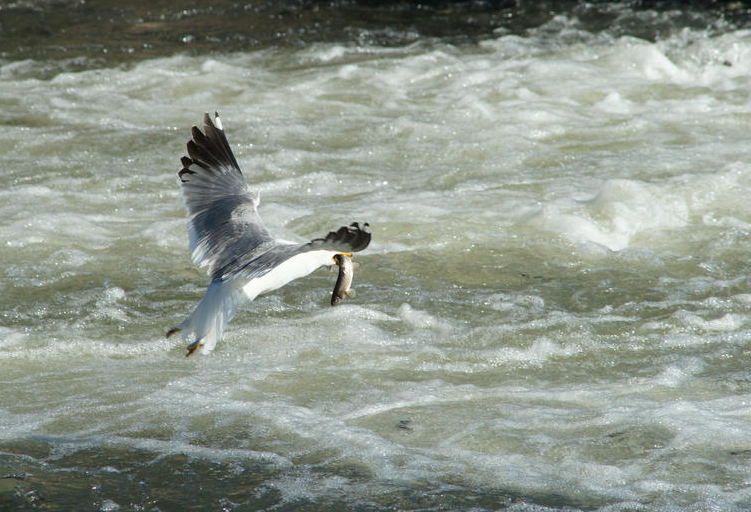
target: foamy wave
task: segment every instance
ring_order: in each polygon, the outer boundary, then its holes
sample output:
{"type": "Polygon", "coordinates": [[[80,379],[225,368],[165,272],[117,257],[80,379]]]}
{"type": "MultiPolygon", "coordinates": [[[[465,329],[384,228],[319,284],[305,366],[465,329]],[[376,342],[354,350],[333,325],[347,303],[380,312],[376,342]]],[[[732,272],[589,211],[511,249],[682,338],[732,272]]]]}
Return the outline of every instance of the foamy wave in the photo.
{"type": "Polygon", "coordinates": [[[529,219],[529,224],[546,230],[556,232],[575,243],[589,242],[601,245],[615,251],[629,247],[636,236],[645,233],[682,228],[688,224],[688,211],[685,202],[680,198],[667,194],[658,187],[637,181],[636,180],[608,180],[591,200],[576,203],[564,201],[545,205],[541,212],[529,219]]]}

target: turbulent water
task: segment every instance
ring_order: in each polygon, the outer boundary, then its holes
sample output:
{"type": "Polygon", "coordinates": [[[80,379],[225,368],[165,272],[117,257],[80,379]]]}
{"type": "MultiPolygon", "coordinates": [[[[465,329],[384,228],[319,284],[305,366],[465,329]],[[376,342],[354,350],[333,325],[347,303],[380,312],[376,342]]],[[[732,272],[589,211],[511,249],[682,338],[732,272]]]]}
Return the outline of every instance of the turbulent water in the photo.
{"type": "Polygon", "coordinates": [[[588,32],[573,17],[561,16],[520,36],[501,32],[476,44],[457,45],[431,39],[396,48],[361,44],[323,44],[203,56],[180,55],[82,71],[80,61],[5,60],[0,66],[0,510],[272,510],[606,510],[610,511],[747,510],[751,507],[751,163],[751,31],[676,29],[652,42],[612,31],[588,32]],[[189,260],[185,214],[175,177],[192,126],[213,109],[220,112],[230,142],[249,182],[262,196],[260,214],[274,235],[304,241],[354,221],[371,223],[374,242],[356,257],[355,297],[332,309],[328,301],[337,275],[322,269],[242,308],[212,355],[185,358],[185,342],[163,334],[190,313],[209,281],[189,260]]]}

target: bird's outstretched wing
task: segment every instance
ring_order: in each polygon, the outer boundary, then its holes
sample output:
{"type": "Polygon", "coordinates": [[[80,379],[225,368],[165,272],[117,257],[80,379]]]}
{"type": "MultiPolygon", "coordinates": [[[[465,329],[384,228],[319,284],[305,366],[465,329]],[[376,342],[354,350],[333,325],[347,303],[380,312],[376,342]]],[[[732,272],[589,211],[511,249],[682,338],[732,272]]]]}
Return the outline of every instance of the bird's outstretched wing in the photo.
{"type": "Polygon", "coordinates": [[[369,245],[372,235],[368,222],[361,227],[356,221],[349,226],[344,226],[335,231],[330,232],[323,238],[318,238],[306,243],[297,244],[284,242],[279,242],[268,244],[254,254],[247,254],[231,262],[226,266],[217,270],[214,277],[224,279],[239,277],[245,279],[261,277],[285,261],[302,254],[317,251],[343,252],[345,253],[358,252],[364,249],[369,245]]]}
{"type": "Polygon", "coordinates": [[[192,129],[192,139],[187,144],[188,155],[181,158],[183,167],[178,173],[184,202],[188,211],[190,248],[193,261],[201,267],[207,266],[209,274],[215,279],[219,270],[231,266],[239,260],[244,261],[264,252],[264,248],[275,244],[257,213],[257,206],[261,203],[259,194],[250,190],[229,145],[217,113],[213,122],[207,113],[204,119],[204,133],[194,125],[192,129]]]}

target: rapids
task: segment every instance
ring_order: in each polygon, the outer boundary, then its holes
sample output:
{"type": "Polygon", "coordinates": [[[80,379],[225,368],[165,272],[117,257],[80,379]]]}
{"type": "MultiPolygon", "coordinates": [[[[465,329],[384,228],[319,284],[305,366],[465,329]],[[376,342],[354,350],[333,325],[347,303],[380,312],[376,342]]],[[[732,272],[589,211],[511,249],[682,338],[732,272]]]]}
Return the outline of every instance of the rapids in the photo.
{"type": "MultiPolygon", "coordinates": [[[[560,15],[520,35],[504,31],[470,44],[423,38],[400,46],[336,42],[197,55],[175,54],[104,67],[29,59],[0,61],[0,427],[0,507],[4,510],[560,510],[748,510],[751,502],[751,262],[751,156],[751,30],[674,29],[651,41],[615,29],[591,32],[574,17],[560,15]],[[355,297],[332,309],[328,303],[336,274],[322,270],[242,307],[212,355],[184,358],[184,342],[163,335],[188,314],[204,292],[208,278],[191,264],[176,172],[193,124],[213,109],[220,112],[231,145],[250,184],[262,193],[260,214],[272,232],[287,239],[310,239],[354,220],[371,223],[372,246],[356,256],[355,297]]],[[[656,14],[644,23],[666,22],[656,14]]]]}

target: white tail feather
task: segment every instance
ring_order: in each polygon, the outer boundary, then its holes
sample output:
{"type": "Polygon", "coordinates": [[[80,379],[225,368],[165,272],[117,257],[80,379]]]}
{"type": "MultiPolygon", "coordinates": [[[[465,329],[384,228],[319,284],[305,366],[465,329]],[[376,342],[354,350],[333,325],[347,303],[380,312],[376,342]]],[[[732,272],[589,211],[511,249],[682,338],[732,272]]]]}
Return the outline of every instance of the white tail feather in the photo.
{"type": "Polygon", "coordinates": [[[183,333],[183,338],[188,338],[190,334],[194,334],[194,343],[201,345],[201,352],[205,354],[212,351],[228,323],[234,316],[243,297],[242,291],[233,280],[227,281],[213,280],[209,285],[205,295],[194,310],[179,326],[183,333]]]}

